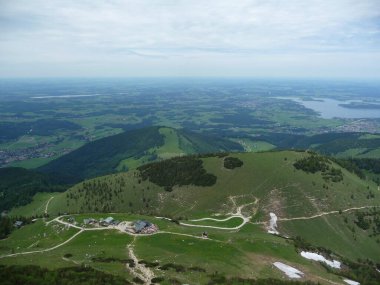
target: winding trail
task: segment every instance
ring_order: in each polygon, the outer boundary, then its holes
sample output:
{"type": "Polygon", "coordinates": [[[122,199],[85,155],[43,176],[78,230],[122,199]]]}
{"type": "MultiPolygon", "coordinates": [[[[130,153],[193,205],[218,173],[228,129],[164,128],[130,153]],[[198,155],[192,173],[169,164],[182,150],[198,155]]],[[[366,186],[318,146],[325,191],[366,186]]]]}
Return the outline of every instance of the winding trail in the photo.
{"type": "Polygon", "coordinates": [[[57,245],[50,248],[40,250],[24,252],[17,253],[5,255],[0,256],[0,260],[2,258],[8,257],[12,257],[22,255],[33,254],[37,253],[41,253],[51,251],[60,247],[66,244],[72,240],[77,236],[83,232],[85,230],[80,230],[68,239],[60,244],[57,245]]]}
{"type": "Polygon", "coordinates": [[[380,206],[363,206],[359,207],[354,207],[343,210],[337,210],[326,212],[322,212],[322,213],[306,217],[306,216],[297,217],[291,218],[278,218],[277,221],[284,221],[301,220],[307,220],[316,218],[328,215],[335,214],[339,214],[340,212],[345,213],[343,212],[348,212],[356,210],[372,208],[380,207],[380,206]]]}
{"type": "Polygon", "coordinates": [[[136,240],[136,237],[134,237],[133,241],[127,246],[128,252],[129,257],[134,261],[135,266],[133,267],[129,266],[129,263],[126,264],[127,268],[131,273],[131,274],[140,279],[147,285],[151,284],[151,280],[155,277],[154,272],[143,264],[140,264],[134,252],[134,244],[136,240]]]}
{"type": "Polygon", "coordinates": [[[51,198],[50,196],[50,198],[47,202],[45,207],[44,214],[47,215],[48,213],[48,207],[51,201],[54,197],[53,195],[51,198]]]}
{"type": "Polygon", "coordinates": [[[245,225],[245,222],[244,222],[238,226],[230,228],[231,227],[221,227],[205,225],[199,225],[184,223],[180,223],[180,225],[191,227],[206,228],[216,229],[221,230],[237,230],[241,228],[241,227],[245,225]]]}
{"type": "Polygon", "coordinates": [[[236,216],[237,215],[233,216],[230,216],[226,218],[222,219],[210,218],[209,217],[197,219],[193,219],[190,221],[195,222],[209,220],[218,222],[222,222],[227,221],[234,218],[241,218],[241,216],[236,216]]]}
{"type": "MultiPolygon", "coordinates": [[[[253,202],[248,203],[238,206],[236,204],[235,197],[231,196],[230,198],[237,210],[228,214],[231,216],[221,219],[211,218],[209,217],[191,220],[189,221],[194,222],[205,221],[224,222],[236,218],[242,219],[242,223],[235,227],[222,227],[184,223],[180,222],[180,225],[191,227],[206,228],[233,231],[238,230],[243,227],[246,223],[257,224],[265,224],[268,222],[251,222],[251,219],[255,213],[247,217],[242,214],[242,210],[244,207],[258,203],[258,198],[253,202]]],[[[47,225],[53,222],[55,222],[80,230],[63,242],[50,248],[38,250],[15,253],[0,256],[0,258],[12,257],[22,255],[48,252],[56,249],[68,243],[81,233],[85,231],[112,230],[118,230],[118,228],[112,227],[107,227],[85,228],[63,221],[60,219],[68,215],[63,215],[44,223],[47,225]]],[[[364,209],[380,207],[378,206],[363,206],[359,207],[352,207],[347,209],[324,212],[310,216],[305,216],[290,218],[277,218],[277,221],[307,220],[317,218],[328,215],[341,213],[364,209]]],[[[126,234],[134,236],[134,240],[132,244],[128,245],[128,252],[132,259],[137,258],[134,254],[133,249],[133,244],[137,236],[138,237],[149,236],[157,234],[168,234],[191,237],[198,239],[209,240],[218,242],[222,242],[222,241],[189,234],[179,233],[167,231],[159,231],[152,234],[135,234],[126,232],[126,234]]],[[[141,271],[144,276],[138,277],[148,284],[154,276],[153,272],[148,268],[142,265],[140,265],[136,268],[141,271]]],[[[45,209],[45,213],[48,214],[48,207],[50,202],[54,197],[53,195],[47,202],[45,209]]],[[[164,217],[155,217],[161,219],[171,220],[171,219],[164,217]]]]}
{"type": "Polygon", "coordinates": [[[200,236],[193,235],[189,234],[179,233],[167,231],[160,231],[154,234],[170,234],[174,235],[190,237],[203,240],[209,240],[211,241],[225,243],[224,241],[214,239],[210,238],[207,237],[207,238],[200,236]]]}
{"type": "MultiPolygon", "coordinates": [[[[252,219],[256,212],[256,208],[249,216],[245,216],[242,212],[244,208],[250,205],[255,205],[259,202],[258,198],[254,197],[255,201],[238,206],[236,202],[236,198],[240,198],[248,195],[239,195],[237,196],[230,196],[228,197],[231,201],[233,205],[233,210],[236,210],[228,213],[229,217],[222,219],[211,218],[209,217],[197,219],[190,220],[190,222],[208,221],[207,220],[218,222],[224,222],[234,218],[238,218],[242,219],[242,223],[240,225],[233,227],[222,227],[206,225],[202,225],[189,223],[180,222],[179,224],[184,226],[193,227],[204,228],[208,228],[222,230],[235,231],[241,228],[252,219]]],[[[159,218],[166,219],[170,220],[171,219],[160,217],[156,217],[159,218]]]]}
{"type": "MultiPolygon", "coordinates": [[[[120,230],[115,227],[106,227],[86,228],[82,227],[60,220],[64,216],[60,216],[46,223],[46,225],[51,224],[49,223],[56,222],[65,225],[65,226],[74,228],[80,230],[65,241],[57,245],[50,248],[38,250],[23,252],[16,253],[3,255],[0,256],[0,259],[8,257],[12,257],[22,255],[41,253],[51,251],[60,247],[66,244],[72,240],[77,236],[83,232],[88,231],[92,231],[115,230],[120,230]]],[[[128,232],[123,232],[129,235],[134,236],[134,240],[137,237],[143,237],[150,236],[158,234],[170,234],[174,235],[185,236],[199,239],[208,240],[219,242],[223,242],[218,240],[217,240],[189,234],[180,233],[165,231],[159,231],[152,234],[135,234],[128,232]]]]}

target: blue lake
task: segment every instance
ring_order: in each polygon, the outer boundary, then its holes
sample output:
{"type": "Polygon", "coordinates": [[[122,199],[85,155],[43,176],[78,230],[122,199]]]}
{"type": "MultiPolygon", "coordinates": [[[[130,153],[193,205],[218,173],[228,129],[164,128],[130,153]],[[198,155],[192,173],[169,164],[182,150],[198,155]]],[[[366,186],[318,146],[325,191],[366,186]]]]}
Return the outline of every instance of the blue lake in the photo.
{"type": "Polygon", "coordinates": [[[363,102],[360,100],[354,100],[340,101],[328,98],[318,98],[308,101],[303,100],[299,98],[293,97],[275,97],[278,99],[284,99],[291,100],[298,103],[302,104],[305,108],[311,109],[319,113],[322,118],[330,119],[335,118],[380,118],[380,109],[360,109],[346,108],[341,106],[341,104],[349,104],[353,102],[363,102]]]}

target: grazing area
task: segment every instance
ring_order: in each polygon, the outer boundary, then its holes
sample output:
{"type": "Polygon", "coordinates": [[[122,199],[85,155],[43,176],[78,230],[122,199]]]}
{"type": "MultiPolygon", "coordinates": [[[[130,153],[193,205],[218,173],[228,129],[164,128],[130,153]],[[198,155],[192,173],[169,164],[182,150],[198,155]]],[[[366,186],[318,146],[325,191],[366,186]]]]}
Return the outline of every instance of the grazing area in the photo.
{"type": "Polygon", "coordinates": [[[175,157],[164,161],[151,163],[130,171],[87,180],[74,186],[64,193],[53,193],[35,197],[32,204],[13,209],[10,215],[18,213],[29,216],[34,206],[43,209],[44,215],[31,224],[26,224],[8,233],[8,238],[0,241],[0,264],[7,266],[20,266],[39,265],[48,275],[62,268],[81,265],[126,280],[131,283],[183,284],[187,283],[214,284],[291,284],[293,278],[311,284],[341,284],[344,278],[365,284],[376,284],[379,273],[376,269],[380,263],[378,251],[379,244],[378,227],[379,196],[376,184],[368,180],[364,180],[327,158],[308,152],[274,151],[258,153],[236,153],[232,156],[218,154],[212,155],[175,157]],[[338,168],[342,174],[342,179],[338,181],[326,180],[321,168],[338,168]],[[227,157],[233,157],[242,162],[242,166],[230,169],[223,167],[227,157]],[[203,185],[196,184],[203,175],[212,175],[215,183],[203,185]],[[301,161],[302,168],[309,170],[296,169],[295,164],[301,161]],[[330,267],[329,262],[334,265],[340,263],[342,267],[330,267]],[[170,175],[166,176],[160,169],[165,169],[170,175]],[[206,257],[207,262],[198,263],[206,257]],[[316,261],[317,257],[325,266],[316,261]]]}

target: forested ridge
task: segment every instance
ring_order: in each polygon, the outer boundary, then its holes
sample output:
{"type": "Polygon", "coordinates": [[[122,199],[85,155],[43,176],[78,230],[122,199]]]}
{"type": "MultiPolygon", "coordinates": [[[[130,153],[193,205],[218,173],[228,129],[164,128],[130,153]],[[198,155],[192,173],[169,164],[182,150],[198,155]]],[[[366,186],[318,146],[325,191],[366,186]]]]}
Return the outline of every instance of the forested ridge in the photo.
{"type": "Polygon", "coordinates": [[[129,157],[139,157],[143,155],[151,148],[160,146],[164,144],[164,138],[159,132],[159,127],[152,127],[125,132],[91,142],[76,150],[41,167],[40,170],[47,173],[56,173],[66,177],[66,182],[78,182],[85,179],[112,173],[114,172],[120,161],[129,157]]]}
{"type": "Polygon", "coordinates": [[[0,211],[9,210],[14,207],[25,205],[31,202],[34,195],[38,192],[61,192],[67,190],[66,186],[55,182],[54,179],[44,174],[39,172],[18,167],[9,167],[7,168],[0,168],[0,211]]]}

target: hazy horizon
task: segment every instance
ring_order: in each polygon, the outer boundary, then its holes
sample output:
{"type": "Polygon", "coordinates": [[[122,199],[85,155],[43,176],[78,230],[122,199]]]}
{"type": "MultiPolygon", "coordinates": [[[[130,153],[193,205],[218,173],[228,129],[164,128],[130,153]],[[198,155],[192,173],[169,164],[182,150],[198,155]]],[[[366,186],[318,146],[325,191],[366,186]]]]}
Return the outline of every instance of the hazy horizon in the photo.
{"type": "Polygon", "coordinates": [[[149,1],[50,1],[38,0],[34,1],[17,0],[0,2],[0,78],[15,78],[108,77],[115,78],[126,77],[175,77],[250,78],[363,79],[380,79],[380,17],[379,2],[375,0],[356,1],[350,0],[328,1],[324,0],[302,1],[226,1],[175,1],[171,0],[149,1]]]}

